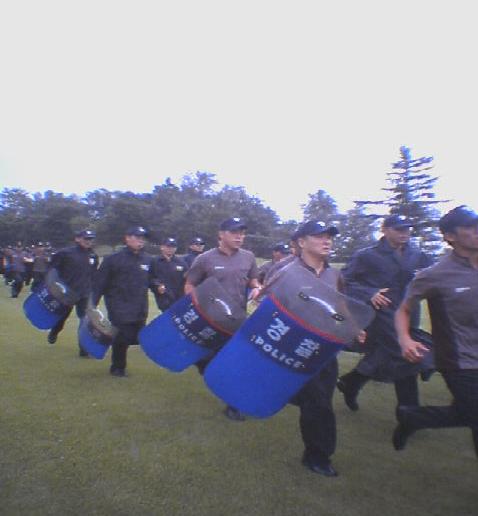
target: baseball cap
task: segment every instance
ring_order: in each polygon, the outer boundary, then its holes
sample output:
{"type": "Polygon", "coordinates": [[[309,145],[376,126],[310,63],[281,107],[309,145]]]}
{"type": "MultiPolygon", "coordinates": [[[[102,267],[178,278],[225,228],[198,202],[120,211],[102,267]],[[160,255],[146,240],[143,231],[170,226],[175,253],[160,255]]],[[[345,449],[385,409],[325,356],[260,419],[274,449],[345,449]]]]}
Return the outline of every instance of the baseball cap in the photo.
{"type": "Polygon", "coordinates": [[[439,221],[439,228],[442,233],[452,232],[458,227],[467,227],[472,226],[478,224],[478,214],[468,207],[464,205],[461,205],[451,210],[442,217],[439,221]]]}
{"type": "Polygon", "coordinates": [[[223,221],[220,225],[220,230],[225,231],[235,231],[243,229],[247,229],[247,226],[243,220],[238,217],[233,217],[223,221]]]}
{"type": "Polygon", "coordinates": [[[332,236],[339,234],[337,227],[328,225],[321,221],[316,220],[312,220],[305,223],[300,226],[296,231],[293,236],[293,240],[297,240],[299,238],[307,236],[312,236],[326,233],[332,236]]]}
{"type": "Polygon", "coordinates": [[[94,239],[96,238],[96,234],[94,231],[87,229],[83,229],[85,230],[81,230],[76,233],[76,237],[80,238],[89,239],[94,239]]]}
{"type": "Polygon", "coordinates": [[[136,226],[129,228],[125,233],[125,235],[132,236],[136,236],[140,237],[141,236],[146,238],[149,236],[149,232],[142,226],[136,226]]]}
{"type": "Polygon", "coordinates": [[[291,250],[290,249],[290,245],[285,243],[278,243],[271,249],[274,251],[280,252],[284,254],[289,254],[291,250]]]}
{"type": "Polygon", "coordinates": [[[413,223],[403,215],[395,214],[388,216],[384,219],[383,224],[383,228],[401,228],[412,227],[413,223]]]}
{"type": "Polygon", "coordinates": [[[200,237],[195,237],[191,239],[190,244],[191,245],[204,245],[205,243],[205,241],[200,237]]]}
{"type": "Polygon", "coordinates": [[[177,241],[175,238],[171,237],[165,237],[161,242],[161,244],[170,247],[177,247],[177,241]]]}

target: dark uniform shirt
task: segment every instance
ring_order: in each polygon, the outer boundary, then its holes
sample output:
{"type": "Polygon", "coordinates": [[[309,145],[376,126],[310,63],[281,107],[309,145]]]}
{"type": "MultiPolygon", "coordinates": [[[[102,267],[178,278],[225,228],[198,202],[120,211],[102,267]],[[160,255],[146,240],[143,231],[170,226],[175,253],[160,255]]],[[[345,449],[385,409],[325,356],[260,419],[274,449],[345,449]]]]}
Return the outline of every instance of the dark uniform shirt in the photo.
{"type": "Polygon", "coordinates": [[[153,273],[157,280],[158,284],[162,284],[165,286],[166,290],[164,294],[155,294],[159,305],[162,310],[164,310],[184,295],[185,274],[188,268],[184,260],[174,255],[169,261],[164,256],[160,256],[153,260],[153,273]]]}
{"type": "Polygon", "coordinates": [[[93,276],[98,267],[98,257],[93,250],[84,248],[79,245],[75,245],[67,248],[61,249],[52,256],[51,267],[57,270],[60,278],[67,286],[81,298],[86,298],[90,295],[93,276]]]}
{"type": "Polygon", "coordinates": [[[25,261],[28,255],[24,250],[20,250],[14,249],[9,257],[11,266],[11,270],[18,273],[24,273],[26,270],[25,261]]]}
{"type": "Polygon", "coordinates": [[[258,270],[254,254],[247,250],[239,249],[231,255],[226,254],[218,248],[214,248],[207,251],[198,256],[187,273],[187,281],[193,285],[198,285],[207,278],[214,277],[220,282],[225,289],[241,307],[245,308],[247,304],[247,288],[250,280],[258,278],[258,270]]]}
{"type": "Polygon", "coordinates": [[[471,265],[468,259],[460,256],[452,252],[430,268],[420,271],[409,286],[406,295],[406,300],[413,305],[421,299],[427,298],[431,317],[436,367],[440,370],[478,369],[478,270],[471,265]]]}
{"type": "MultiPolygon", "coordinates": [[[[406,245],[400,254],[392,247],[385,238],[381,238],[378,243],[355,253],[343,271],[347,294],[369,304],[373,295],[383,288],[388,288],[384,295],[391,300],[391,304],[376,311],[375,319],[367,329],[367,339],[364,348],[365,356],[356,368],[360,373],[380,381],[394,381],[403,377],[415,374],[422,368],[423,364],[413,364],[403,359],[394,325],[394,314],[403,299],[407,287],[417,271],[431,265],[431,259],[426,254],[410,245],[406,245]]],[[[411,317],[411,324],[412,328],[418,328],[420,315],[418,305],[411,317]]]]}
{"type": "Polygon", "coordinates": [[[190,252],[182,257],[188,268],[190,268],[192,264],[196,257],[203,253],[199,252],[190,251],[190,252]]]}
{"type": "Polygon", "coordinates": [[[144,322],[148,314],[148,287],[152,287],[154,283],[154,277],[152,269],[152,257],[144,252],[135,253],[127,247],[104,258],[96,275],[93,288],[93,304],[97,305],[102,295],[104,297],[109,319],[114,325],[118,325],[137,322],[144,322]]]}

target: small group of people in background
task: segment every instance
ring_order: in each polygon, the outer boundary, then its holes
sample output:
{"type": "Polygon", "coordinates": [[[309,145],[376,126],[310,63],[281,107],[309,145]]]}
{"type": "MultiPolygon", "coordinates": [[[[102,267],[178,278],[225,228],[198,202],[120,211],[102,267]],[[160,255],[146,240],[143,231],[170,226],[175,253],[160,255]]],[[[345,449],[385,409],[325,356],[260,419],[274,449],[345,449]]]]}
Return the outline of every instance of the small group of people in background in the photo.
{"type": "MultiPolygon", "coordinates": [[[[478,214],[461,205],[442,217],[439,228],[453,250],[437,262],[409,243],[413,224],[403,216],[392,214],[384,219],[381,230],[383,235],[377,243],[356,253],[341,270],[330,265],[329,258],[338,228],[313,220],[301,224],[287,243],[278,243],[272,250],[272,259],[258,269],[254,254],[242,248],[247,230],[246,222],[235,216],[225,220],[218,227],[218,246],[205,251],[203,238],[196,237],[191,241],[188,255],[176,256],[177,242],[173,236],[161,241],[159,257],[153,257],[144,251],[149,232],[141,226],[128,229],[124,236],[125,247],[100,261],[93,250],[95,233],[87,229],[76,234],[74,246],[59,251],[50,256],[45,250],[36,254],[47,264],[38,273],[54,268],[63,282],[78,294],[76,309],[79,318],[83,317],[88,303],[95,307],[104,299],[109,320],[118,330],[112,345],[111,376],[127,377],[127,349],[138,342],[138,334],[148,317],[148,291],[152,290],[158,309],[164,311],[208,278],[215,277],[232,298],[245,309],[249,300],[259,300],[266,295],[278,274],[293,274],[297,268],[305,268],[331,288],[368,304],[375,310],[375,320],[357,336],[356,345],[352,349],[362,354],[360,361],[351,371],[339,377],[337,358],[333,359],[294,396],[291,402],[299,407],[301,436],[304,443],[303,464],[312,472],[329,477],[338,476],[331,460],[336,448],[336,423],[332,400],[336,385],[350,411],[359,411],[358,397],[361,390],[370,380],[393,383],[397,401],[396,410],[397,424],[392,441],[396,450],[403,450],[410,436],[420,429],[465,426],[471,427],[475,449],[478,453],[478,214]],[[420,407],[418,378],[427,380],[435,370],[442,374],[453,398],[452,405],[441,407],[420,407]],[[433,346],[420,338],[420,302],[427,299],[432,325],[433,346]]],[[[8,254],[10,278],[13,298],[22,290],[14,274],[23,274],[26,261],[24,249],[11,249],[8,254]]],[[[55,343],[69,313],[48,333],[48,342],[55,343]]],[[[233,407],[226,407],[225,415],[233,421],[244,421],[245,417],[233,407]]],[[[79,356],[87,356],[80,346],[79,356]]],[[[198,364],[199,371],[204,370],[205,364],[198,364]]]]}
{"type": "Polygon", "coordinates": [[[53,249],[49,243],[39,242],[29,247],[24,245],[19,241],[14,246],[10,245],[3,249],[0,249],[0,272],[3,273],[5,284],[11,286],[11,297],[16,299],[25,285],[30,286],[33,290],[43,281],[48,268],[53,249]]]}

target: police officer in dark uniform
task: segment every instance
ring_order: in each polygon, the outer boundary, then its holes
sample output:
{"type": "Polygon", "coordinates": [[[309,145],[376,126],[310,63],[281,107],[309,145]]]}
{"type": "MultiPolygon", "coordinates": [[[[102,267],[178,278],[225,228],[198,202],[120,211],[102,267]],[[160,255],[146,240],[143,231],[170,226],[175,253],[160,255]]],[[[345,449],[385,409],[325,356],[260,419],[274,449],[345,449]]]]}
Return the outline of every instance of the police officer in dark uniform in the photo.
{"type": "Polygon", "coordinates": [[[35,245],[30,246],[25,248],[25,260],[24,258],[25,266],[24,281],[26,286],[29,286],[33,278],[34,253],[35,245]]]}
{"type": "Polygon", "coordinates": [[[94,282],[92,299],[93,305],[97,306],[103,295],[109,319],[118,331],[112,343],[112,360],[110,370],[111,375],[118,377],[126,377],[127,355],[128,346],[137,344],[138,333],[145,324],[148,313],[148,286],[154,290],[158,283],[155,279],[152,266],[152,257],[143,251],[148,233],[146,229],[140,226],[131,228],[125,233],[125,247],[121,250],[104,258],[100,266],[94,282]]]}
{"type": "MultiPolygon", "coordinates": [[[[98,267],[99,258],[92,248],[96,235],[94,231],[86,229],[76,233],[75,240],[75,245],[57,251],[52,257],[51,264],[51,268],[56,270],[60,280],[78,299],[75,305],[77,315],[79,319],[83,318],[85,315],[89,297],[91,292],[93,277],[98,267]]],[[[49,331],[47,339],[50,344],[54,344],[73,308],[72,306],[65,316],[49,331]]],[[[86,358],[89,355],[79,346],[79,355],[86,358]]]]}
{"type": "Polygon", "coordinates": [[[49,267],[50,257],[45,247],[44,243],[40,241],[34,248],[33,275],[33,282],[32,280],[31,290],[35,291],[38,286],[43,283],[44,280],[49,267]]]}
{"type": "Polygon", "coordinates": [[[25,279],[26,269],[26,261],[28,257],[26,252],[24,249],[22,242],[17,242],[16,246],[9,255],[9,262],[11,278],[11,298],[17,298],[23,288],[25,279]]]}
{"type": "Polygon", "coordinates": [[[176,301],[184,295],[185,275],[188,267],[184,260],[175,255],[177,247],[177,242],[175,238],[171,237],[167,237],[162,242],[160,246],[160,254],[157,258],[153,260],[153,271],[159,282],[158,287],[154,293],[157,305],[160,310],[165,311],[176,301]]]}
{"type": "MultiPolygon", "coordinates": [[[[419,405],[417,376],[421,369],[425,369],[425,365],[411,364],[402,357],[394,325],[394,313],[402,300],[408,285],[414,276],[415,272],[431,265],[431,259],[423,252],[409,245],[412,224],[403,216],[394,214],[385,218],[382,227],[383,236],[377,244],[357,252],[343,270],[346,287],[346,293],[372,305],[376,312],[376,317],[367,330],[367,338],[364,348],[364,357],[352,371],[340,377],[337,388],[343,393],[346,405],[353,411],[358,410],[357,396],[362,387],[371,379],[394,383],[398,405],[419,405]]],[[[419,328],[419,308],[412,316],[412,328],[419,328]]]]}
{"type": "Polygon", "coordinates": [[[188,254],[184,255],[183,258],[187,265],[188,269],[190,268],[195,258],[204,252],[205,242],[201,237],[197,236],[190,241],[188,254]]]}

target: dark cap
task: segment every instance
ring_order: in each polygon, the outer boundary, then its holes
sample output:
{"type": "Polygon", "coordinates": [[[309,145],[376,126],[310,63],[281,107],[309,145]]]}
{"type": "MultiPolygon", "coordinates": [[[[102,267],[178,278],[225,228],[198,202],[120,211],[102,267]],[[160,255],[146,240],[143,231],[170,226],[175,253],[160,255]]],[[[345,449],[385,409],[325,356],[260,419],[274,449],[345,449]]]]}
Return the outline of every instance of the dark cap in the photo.
{"type": "Polygon", "coordinates": [[[146,239],[149,235],[148,231],[143,227],[141,226],[134,226],[125,231],[125,235],[130,236],[145,237],[146,239]]]}
{"type": "Polygon", "coordinates": [[[96,237],[96,233],[93,231],[88,229],[84,229],[76,232],[76,237],[78,238],[91,239],[95,239],[96,237]]]}
{"type": "Polygon", "coordinates": [[[292,239],[295,240],[302,237],[308,236],[312,236],[326,233],[332,236],[339,234],[339,230],[334,226],[330,226],[321,221],[313,220],[305,223],[300,226],[294,234],[292,239]]]}
{"type": "Polygon", "coordinates": [[[384,219],[383,224],[383,228],[402,228],[413,227],[413,223],[403,215],[395,214],[388,216],[384,219]]]}
{"type": "Polygon", "coordinates": [[[233,217],[225,220],[220,224],[220,230],[225,231],[237,231],[243,229],[247,229],[247,226],[243,220],[237,217],[233,217]]]}
{"type": "Polygon", "coordinates": [[[470,208],[464,205],[455,208],[451,210],[442,217],[439,221],[439,228],[442,233],[452,232],[458,227],[469,227],[478,224],[478,214],[476,213],[470,208]]]}
{"type": "Polygon", "coordinates": [[[195,237],[191,239],[190,244],[191,245],[204,245],[205,243],[205,241],[200,237],[195,237]]]}
{"type": "Polygon", "coordinates": [[[175,238],[171,237],[166,237],[161,241],[161,245],[162,245],[170,247],[177,247],[177,241],[175,238]]]}
{"type": "Polygon", "coordinates": [[[279,252],[283,254],[289,254],[291,251],[290,245],[285,243],[278,243],[271,249],[274,251],[279,252]]]}

